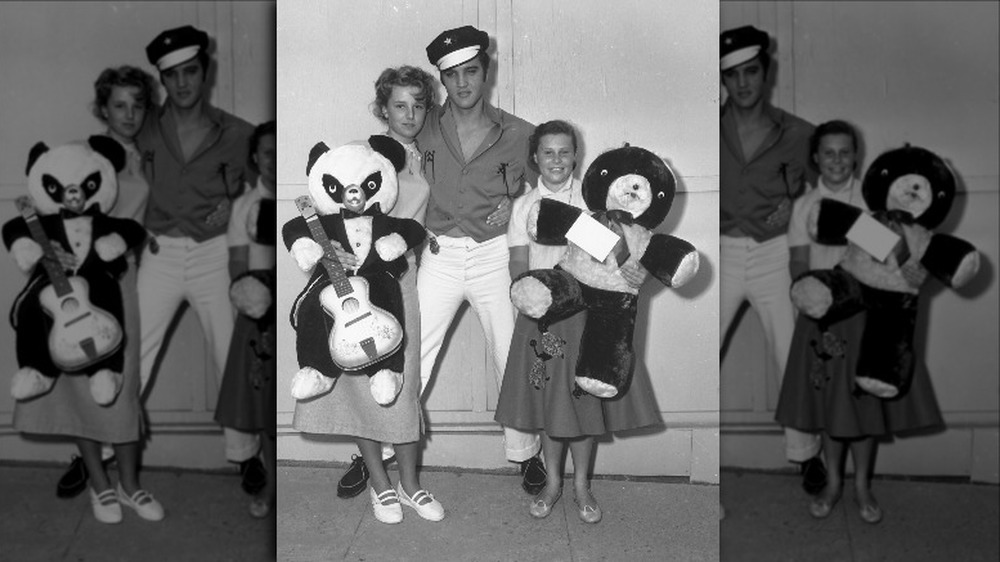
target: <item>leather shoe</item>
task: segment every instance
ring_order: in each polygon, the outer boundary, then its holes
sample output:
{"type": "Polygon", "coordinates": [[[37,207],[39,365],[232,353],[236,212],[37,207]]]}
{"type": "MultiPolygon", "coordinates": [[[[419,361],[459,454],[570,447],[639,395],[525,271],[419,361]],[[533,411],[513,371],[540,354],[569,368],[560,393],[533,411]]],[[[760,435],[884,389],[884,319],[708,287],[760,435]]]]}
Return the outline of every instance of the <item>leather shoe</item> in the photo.
{"type": "Polygon", "coordinates": [[[440,521],[444,518],[445,512],[441,503],[433,497],[433,495],[423,489],[419,490],[411,497],[407,495],[400,481],[398,485],[398,496],[401,503],[414,509],[421,518],[430,521],[440,521]]]}
{"type": "Polygon", "coordinates": [[[338,483],[337,488],[337,496],[343,499],[347,499],[355,497],[364,491],[368,484],[369,474],[368,470],[361,456],[357,455],[352,455],[352,461],[350,466],[338,483]]]}
{"type": "Polygon", "coordinates": [[[870,524],[877,524],[883,519],[883,513],[879,505],[875,503],[864,503],[858,502],[859,515],[862,520],[870,524]]]}
{"type": "Polygon", "coordinates": [[[530,495],[538,495],[544,487],[546,482],[547,473],[539,456],[537,454],[527,460],[520,463],[520,471],[522,475],[522,488],[530,495]]]}
{"type": "Polygon", "coordinates": [[[401,522],[403,518],[402,507],[396,492],[392,487],[378,495],[374,489],[369,487],[374,516],[379,521],[388,524],[395,524],[401,522]]]}
{"type": "Polygon", "coordinates": [[[579,511],[579,516],[582,521],[586,523],[593,524],[600,522],[602,518],[602,511],[600,507],[596,502],[592,505],[581,503],[577,497],[576,501],[579,511]]]}
{"type": "Polygon", "coordinates": [[[260,459],[255,456],[240,463],[240,471],[242,476],[241,487],[247,495],[256,495],[265,487],[267,480],[267,473],[260,459]]]}
{"type": "Polygon", "coordinates": [[[827,481],[827,472],[825,466],[819,456],[817,455],[801,463],[800,472],[803,477],[803,489],[810,495],[814,496],[818,494],[825,488],[827,481]]]}
{"type": "Polygon", "coordinates": [[[831,498],[824,498],[818,497],[814,498],[810,504],[809,509],[811,516],[817,519],[824,519],[828,517],[840,499],[840,495],[839,493],[831,498]]]}
{"type": "Polygon", "coordinates": [[[75,497],[84,491],[87,487],[89,476],[88,471],[81,456],[73,455],[70,465],[66,472],[60,479],[57,484],[56,496],[60,498],[71,498],[75,497]]]}

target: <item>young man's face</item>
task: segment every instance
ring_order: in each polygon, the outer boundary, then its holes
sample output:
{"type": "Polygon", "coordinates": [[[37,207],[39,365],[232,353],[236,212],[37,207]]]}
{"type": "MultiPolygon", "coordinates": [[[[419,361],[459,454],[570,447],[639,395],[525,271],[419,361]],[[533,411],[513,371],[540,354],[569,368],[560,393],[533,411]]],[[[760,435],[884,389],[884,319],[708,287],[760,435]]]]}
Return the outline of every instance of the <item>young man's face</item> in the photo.
{"type": "Polygon", "coordinates": [[[160,73],[161,82],[165,87],[169,99],[176,106],[183,109],[188,109],[195,106],[201,99],[205,76],[204,70],[199,60],[195,58],[169,68],[160,73]]]}
{"type": "Polygon", "coordinates": [[[469,109],[475,106],[483,96],[487,75],[478,56],[469,61],[441,72],[441,80],[447,91],[448,97],[454,104],[463,109],[469,109]]]}
{"type": "Polygon", "coordinates": [[[731,100],[740,108],[749,109],[762,102],[766,75],[763,65],[758,57],[729,69],[722,72],[722,79],[731,100]]]}

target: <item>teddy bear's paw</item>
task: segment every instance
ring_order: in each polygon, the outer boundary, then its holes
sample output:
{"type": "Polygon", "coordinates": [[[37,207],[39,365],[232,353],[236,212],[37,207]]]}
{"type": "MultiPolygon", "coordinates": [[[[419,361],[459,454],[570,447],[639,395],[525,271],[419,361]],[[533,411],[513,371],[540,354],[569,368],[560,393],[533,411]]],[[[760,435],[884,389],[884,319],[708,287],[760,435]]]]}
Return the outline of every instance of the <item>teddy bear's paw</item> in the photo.
{"type": "Polygon", "coordinates": [[[574,379],[578,386],[591,395],[601,398],[612,398],[618,394],[617,389],[612,385],[587,377],[578,377],[574,379]]]}
{"type": "Polygon", "coordinates": [[[895,386],[873,378],[857,376],[855,379],[857,385],[865,391],[880,398],[887,399],[895,397],[900,390],[895,386]]]}
{"type": "Polygon", "coordinates": [[[298,400],[304,400],[318,396],[330,391],[333,387],[335,382],[334,378],[325,376],[315,369],[310,367],[304,367],[295,373],[292,380],[291,391],[292,397],[298,400]]]}
{"type": "Polygon", "coordinates": [[[700,264],[698,251],[692,251],[683,257],[677,269],[671,279],[669,286],[675,288],[682,286],[692,279],[696,275],[700,264]]]}
{"type": "Polygon", "coordinates": [[[385,369],[379,371],[370,378],[370,392],[377,403],[383,406],[387,406],[393,403],[401,390],[403,382],[403,374],[385,369]]]}
{"type": "Polygon", "coordinates": [[[526,276],[514,282],[511,287],[510,292],[512,304],[522,313],[531,318],[539,319],[549,310],[553,302],[552,292],[546,285],[534,277],[526,276]]]}
{"type": "Polygon", "coordinates": [[[43,375],[35,369],[28,367],[24,367],[17,371],[12,380],[11,391],[12,397],[16,400],[27,400],[46,393],[51,389],[55,381],[55,377],[47,377],[43,375]]]}
{"type": "Polygon", "coordinates": [[[22,271],[27,272],[39,261],[44,254],[44,252],[40,245],[29,238],[19,238],[11,244],[10,252],[13,256],[16,264],[22,271]]]}
{"type": "Polygon", "coordinates": [[[831,291],[822,281],[810,276],[806,276],[793,284],[791,288],[791,298],[794,305],[805,314],[812,318],[818,319],[823,317],[829,309],[833,302],[833,295],[831,291]]]}
{"type": "Polygon", "coordinates": [[[291,245],[290,252],[293,258],[302,271],[309,272],[319,261],[324,254],[322,247],[312,239],[306,238],[299,238],[291,245]]]}
{"type": "Polygon", "coordinates": [[[961,261],[955,273],[952,277],[951,284],[953,288],[958,288],[963,286],[971,280],[978,272],[980,265],[980,255],[978,251],[973,251],[966,255],[961,261]]]}
{"type": "Polygon", "coordinates": [[[233,283],[229,292],[231,301],[238,312],[254,319],[259,319],[268,311],[272,303],[272,296],[268,287],[258,279],[252,276],[246,276],[233,283]]]}
{"type": "Polygon", "coordinates": [[[102,369],[90,377],[89,388],[92,397],[98,405],[105,406],[112,404],[121,390],[123,382],[123,374],[106,369],[102,369]]]}
{"type": "Polygon", "coordinates": [[[99,238],[94,243],[94,249],[102,261],[109,262],[123,255],[128,248],[123,238],[118,233],[112,233],[99,238]]]}
{"type": "Polygon", "coordinates": [[[397,259],[405,253],[408,248],[405,239],[397,233],[392,233],[376,240],[375,245],[376,252],[383,261],[390,262],[397,259]]]}

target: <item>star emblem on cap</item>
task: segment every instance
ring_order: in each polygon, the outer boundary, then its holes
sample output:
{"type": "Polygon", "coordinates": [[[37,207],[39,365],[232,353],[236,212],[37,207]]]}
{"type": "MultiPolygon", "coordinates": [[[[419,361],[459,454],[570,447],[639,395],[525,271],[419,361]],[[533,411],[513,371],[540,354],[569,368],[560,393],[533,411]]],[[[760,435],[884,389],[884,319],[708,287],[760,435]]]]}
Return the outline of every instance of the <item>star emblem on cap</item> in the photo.
{"type": "Polygon", "coordinates": [[[443,43],[446,45],[451,45],[452,43],[452,39],[449,37],[448,37],[444,39],[443,43]]]}

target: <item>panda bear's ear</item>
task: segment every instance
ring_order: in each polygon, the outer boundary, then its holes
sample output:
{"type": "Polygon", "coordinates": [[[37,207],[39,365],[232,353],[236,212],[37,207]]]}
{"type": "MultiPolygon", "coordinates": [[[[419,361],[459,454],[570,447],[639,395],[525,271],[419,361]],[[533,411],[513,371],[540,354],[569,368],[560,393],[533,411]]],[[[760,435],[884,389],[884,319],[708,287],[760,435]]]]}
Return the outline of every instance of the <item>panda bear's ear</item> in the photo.
{"type": "Polygon", "coordinates": [[[391,162],[397,172],[401,171],[405,165],[406,159],[406,151],[402,144],[390,137],[385,135],[371,135],[368,140],[369,145],[377,152],[381,154],[391,162]]]}
{"type": "Polygon", "coordinates": [[[328,146],[323,142],[318,142],[310,151],[306,171],[307,176],[308,176],[313,166],[319,158],[319,157],[330,150],[328,146]]]}
{"type": "Polygon", "coordinates": [[[117,173],[122,171],[125,167],[126,163],[126,153],[124,148],[119,142],[108,136],[102,135],[94,135],[88,138],[88,143],[91,148],[109,160],[117,173]]]}
{"type": "Polygon", "coordinates": [[[43,142],[37,142],[30,150],[25,174],[29,176],[30,171],[34,164],[40,156],[49,150],[49,147],[43,142]]]}

